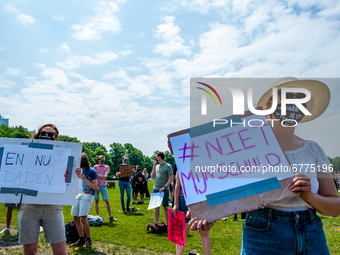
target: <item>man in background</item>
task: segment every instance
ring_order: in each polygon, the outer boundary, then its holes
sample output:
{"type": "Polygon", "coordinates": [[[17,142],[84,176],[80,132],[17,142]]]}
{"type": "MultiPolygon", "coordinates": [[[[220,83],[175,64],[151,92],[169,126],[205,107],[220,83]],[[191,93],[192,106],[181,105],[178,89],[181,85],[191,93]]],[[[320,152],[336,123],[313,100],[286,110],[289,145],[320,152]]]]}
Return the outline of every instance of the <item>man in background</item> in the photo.
{"type": "MultiPolygon", "coordinates": [[[[168,224],[168,218],[169,196],[169,190],[168,188],[170,184],[173,180],[173,173],[171,165],[170,165],[164,161],[165,157],[164,153],[159,151],[156,155],[156,160],[154,163],[153,169],[151,173],[151,178],[155,178],[155,184],[153,192],[154,193],[160,192],[158,193],[164,192],[164,196],[162,202],[163,207],[165,214],[165,218],[167,226],[168,224]]],[[[155,223],[159,223],[160,207],[157,208],[155,208],[154,215],[155,223]]]]}

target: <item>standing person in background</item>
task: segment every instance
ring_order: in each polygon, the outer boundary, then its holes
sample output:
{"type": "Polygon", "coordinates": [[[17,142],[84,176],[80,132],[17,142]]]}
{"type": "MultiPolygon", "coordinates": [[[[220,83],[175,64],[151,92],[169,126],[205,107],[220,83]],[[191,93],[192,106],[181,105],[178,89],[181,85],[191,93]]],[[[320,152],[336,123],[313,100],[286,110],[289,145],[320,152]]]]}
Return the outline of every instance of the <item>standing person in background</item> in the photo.
{"type": "Polygon", "coordinates": [[[127,155],[123,155],[125,156],[122,156],[122,164],[118,165],[116,171],[116,176],[119,177],[119,183],[120,195],[122,210],[125,214],[125,211],[130,211],[129,207],[130,207],[131,194],[130,177],[120,177],[121,173],[120,168],[122,166],[128,166],[127,161],[128,163],[128,159],[127,155]],[[124,190],[126,191],[127,197],[126,207],[125,208],[124,199],[124,190]]]}
{"type": "MultiPolygon", "coordinates": [[[[61,255],[67,254],[66,251],[66,243],[63,210],[63,205],[43,204],[22,204],[18,216],[18,228],[20,229],[19,240],[18,239],[19,244],[23,244],[24,250],[24,254],[37,254],[39,235],[40,223],[42,222],[44,228],[45,238],[47,243],[51,243],[52,249],[54,254],[61,255]]],[[[46,124],[39,128],[38,132],[34,135],[34,139],[52,140],[56,141],[58,140],[59,132],[55,125],[51,124],[46,124]]],[[[65,169],[59,170],[65,172],[65,169]]]]}
{"type": "Polygon", "coordinates": [[[136,201],[135,195],[134,197],[136,185],[134,181],[133,181],[135,176],[137,175],[137,170],[139,167],[139,165],[136,165],[136,169],[134,166],[133,171],[133,176],[132,176],[130,181],[131,181],[132,192],[133,196],[133,202],[131,203],[135,204],[139,204],[136,201]]]}
{"type": "Polygon", "coordinates": [[[145,177],[142,173],[142,169],[138,166],[136,167],[137,173],[138,174],[133,177],[133,183],[135,184],[134,195],[134,200],[138,199],[137,198],[138,192],[140,192],[140,198],[143,203],[144,203],[143,199],[144,197],[144,193],[145,177]]]}
{"type": "Polygon", "coordinates": [[[149,175],[146,168],[144,168],[143,173],[145,177],[144,192],[144,193],[146,197],[146,198],[150,198],[150,194],[148,188],[148,181],[149,175]]]}
{"type": "Polygon", "coordinates": [[[82,194],[77,194],[75,204],[72,208],[71,213],[74,217],[74,221],[79,235],[79,240],[69,246],[78,246],[88,249],[92,248],[92,243],[90,235],[90,227],[87,220],[87,216],[91,208],[94,197],[95,190],[100,191],[100,187],[98,186],[97,175],[96,171],[91,166],[91,164],[86,153],[82,153],[81,158],[81,168],[77,168],[76,171],[77,176],[82,179],[82,194]],[[85,231],[86,239],[85,241],[84,232],[85,231]]]}
{"type": "Polygon", "coordinates": [[[6,220],[6,228],[1,231],[0,234],[10,234],[10,228],[12,216],[14,207],[18,207],[18,211],[20,208],[19,204],[11,203],[5,203],[5,207],[7,207],[6,220]]]}
{"type": "Polygon", "coordinates": [[[99,155],[97,159],[98,160],[98,164],[93,167],[96,171],[97,173],[98,183],[100,190],[101,191],[95,191],[94,200],[95,198],[95,209],[98,216],[99,216],[99,193],[103,194],[102,195],[102,198],[106,205],[109,216],[109,221],[117,221],[111,214],[111,207],[110,205],[108,192],[106,186],[106,179],[110,171],[110,167],[107,165],[105,165],[105,156],[103,155],[99,155]]]}
{"type": "MultiPolygon", "coordinates": [[[[154,193],[160,192],[158,193],[164,192],[164,196],[162,202],[163,208],[164,208],[166,224],[168,225],[168,216],[169,196],[169,192],[168,187],[173,180],[173,173],[172,169],[170,165],[164,161],[165,156],[163,152],[157,152],[156,156],[156,160],[154,163],[153,169],[151,173],[151,178],[155,178],[155,185],[153,190],[153,194],[154,193]]],[[[154,211],[154,216],[155,224],[159,222],[160,211],[160,207],[156,207],[154,211]]]]}

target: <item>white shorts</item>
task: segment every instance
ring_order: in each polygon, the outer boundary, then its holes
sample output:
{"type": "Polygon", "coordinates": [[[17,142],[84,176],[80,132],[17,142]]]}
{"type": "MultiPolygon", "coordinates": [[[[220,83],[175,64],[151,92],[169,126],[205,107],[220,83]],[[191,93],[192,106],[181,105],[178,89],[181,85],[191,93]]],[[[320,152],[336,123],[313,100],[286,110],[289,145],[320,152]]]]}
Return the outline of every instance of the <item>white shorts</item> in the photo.
{"type": "Polygon", "coordinates": [[[89,194],[77,194],[76,199],[75,205],[73,206],[71,211],[71,215],[79,217],[82,216],[87,216],[91,208],[94,197],[93,195],[89,194]]]}

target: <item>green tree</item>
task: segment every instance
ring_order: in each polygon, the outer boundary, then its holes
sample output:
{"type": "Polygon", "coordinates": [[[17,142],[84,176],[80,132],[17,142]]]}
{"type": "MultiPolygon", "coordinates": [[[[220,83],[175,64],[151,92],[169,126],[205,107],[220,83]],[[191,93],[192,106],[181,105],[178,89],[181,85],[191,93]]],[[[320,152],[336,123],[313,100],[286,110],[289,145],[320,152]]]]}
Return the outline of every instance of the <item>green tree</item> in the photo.
{"type": "Polygon", "coordinates": [[[18,126],[12,127],[2,124],[1,126],[0,124],[0,137],[19,138],[33,138],[33,135],[27,130],[22,126],[18,126]]]}
{"type": "Polygon", "coordinates": [[[97,164],[98,164],[98,162],[97,157],[100,155],[104,155],[105,157],[105,164],[109,166],[110,168],[110,175],[114,175],[115,171],[114,166],[112,162],[111,156],[108,152],[105,146],[99,143],[95,142],[90,142],[92,143],[86,142],[84,142],[83,145],[83,152],[85,152],[87,154],[92,165],[93,166],[97,164]]]}
{"type": "Polygon", "coordinates": [[[70,137],[66,135],[59,135],[58,140],[58,141],[71,142],[77,143],[81,143],[82,142],[75,137],[70,137]]]}
{"type": "Polygon", "coordinates": [[[109,152],[114,168],[115,166],[114,173],[114,175],[116,171],[115,171],[117,166],[122,163],[122,155],[123,157],[126,153],[124,147],[119,143],[112,143],[111,145],[110,143],[110,148],[109,152]]]}

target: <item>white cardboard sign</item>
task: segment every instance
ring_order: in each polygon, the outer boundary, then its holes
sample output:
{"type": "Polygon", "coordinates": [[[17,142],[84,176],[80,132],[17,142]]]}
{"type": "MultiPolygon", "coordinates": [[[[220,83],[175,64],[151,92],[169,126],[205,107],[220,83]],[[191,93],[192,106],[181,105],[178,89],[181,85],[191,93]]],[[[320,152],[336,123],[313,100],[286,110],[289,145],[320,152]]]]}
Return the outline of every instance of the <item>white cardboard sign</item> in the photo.
{"type": "Polygon", "coordinates": [[[269,178],[276,178],[279,180],[293,176],[287,160],[279,145],[271,128],[265,116],[252,116],[246,117],[241,119],[246,123],[252,119],[260,119],[266,124],[261,127],[246,127],[242,124],[222,129],[191,138],[189,133],[171,137],[170,139],[180,177],[187,206],[193,204],[207,200],[207,195],[216,194],[219,192],[229,190],[249,184],[255,184],[260,182],[269,178]],[[255,172],[257,166],[260,172],[255,172]]]}
{"type": "Polygon", "coordinates": [[[41,140],[33,140],[33,148],[31,139],[6,138],[0,138],[1,163],[0,167],[0,203],[19,203],[21,198],[23,204],[44,204],[67,205],[74,205],[79,178],[75,174],[76,168],[80,167],[80,160],[82,149],[82,143],[76,143],[41,140]],[[22,190],[35,191],[35,196],[31,193],[27,194],[22,190]],[[19,190],[19,194],[15,194],[8,192],[10,190],[19,190]],[[65,176],[66,170],[70,173],[65,184],[65,176]]]}
{"type": "Polygon", "coordinates": [[[149,203],[148,210],[156,208],[161,206],[162,201],[164,196],[164,192],[160,193],[159,192],[155,193],[152,193],[150,197],[150,201],[149,203]]]}

